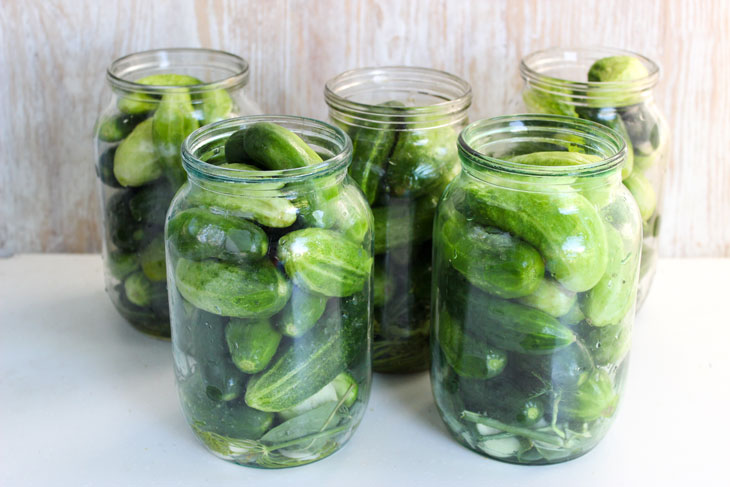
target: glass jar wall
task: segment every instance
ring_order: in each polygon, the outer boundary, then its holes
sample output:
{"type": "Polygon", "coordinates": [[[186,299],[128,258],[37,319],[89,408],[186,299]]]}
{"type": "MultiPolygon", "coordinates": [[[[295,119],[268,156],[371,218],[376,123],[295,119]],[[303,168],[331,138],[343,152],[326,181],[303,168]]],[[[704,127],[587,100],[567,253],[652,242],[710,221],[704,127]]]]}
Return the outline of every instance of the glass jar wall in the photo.
{"type": "Polygon", "coordinates": [[[159,337],[170,337],[169,316],[165,278],[163,227],[166,213],[171,199],[185,178],[180,159],[180,146],[186,136],[200,126],[237,115],[259,113],[257,106],[246,97],[245,88],[248,81],[248,64],[239,57],[225,52],[202,49],[165,49],[132,54],[114,61],[107,70],[107,81],[110,91],[108,101],[98,119],[95,130],[95,154],[103,217],[103,255],[105,266],[106,290],[115,306],[128,322],[141,331],[159,337]]]}
{"type": "Polygon", "coordinates": [[[260,116],[231,119],[207,126],[193,133],[183,145],[183,163],[189,179],[172,202],[165,230],[174,359],[178,392],[186,419],[198,437],[215,455],[242,465],[265,468],[280,468],[310,463],[336,452],[351,436],[364,414],[370,391],[371,369],[372,215],[366,201],[346,173],[352,154],[351,142],[342,130],[321,122],[296,117],[260,116]],[[270,169],[283,162],[288,168],[270,169]]]}
{"type": "Polygon", "coordinates": [[[658,254],[658,237],[660,229],[662,192],[668,152],[668,131],[664,118],[655,103],[652,91],[659,78],[659,68],[654,62],[638,54],[622,50],[605,48],[569,49],[558,48],[532,53],[523,59],[520,68],[524,84],[522,99],[528,111],[577,117],[606,125],[622,134],[628,146],[627,160],[622,173],[624,183],[636,199],[643,219],[643,247],[638,302],[639,308],[648,294],[655,271],[658,254]]]}
{"type": "Polygon", "coordinates": [[[434,227],[434,257],[431,346],[432,352],[431,381],[439,412],[454,437],[468,448],[487,456],[512,463],[545,464],[568,460],[584,454],[599,442],[612,422],[624,386],[635,306],[641,248],[641,219],[634,199],[620,181],[627,148],[618,134],[596,123],[566,117],[543,115],[518,115],[475,122],[462,131],[458,145],[463,171],[448,187],[438,207],[434,227]]]}
{"type": "Polygon", "coordinates": [[[375,220],[374,234],[375,270],[374,304],[375,331],[373,349],[374,370],[378,372],[404,373],[426,370],[428,366],[428,340],[430,312],[431,238],[434,211],[444,188],[459,171],[456,141],[459,130],[466,124],[467,110],[471,102],[471,88],[464,80],[447,73],[430,69],[406,67],[359,68],[343,73],[327,82],[325,96],[331,119],[351,136],[354,145],[353,162],[348,172],[361,189],[372,208],[375,220]]]}

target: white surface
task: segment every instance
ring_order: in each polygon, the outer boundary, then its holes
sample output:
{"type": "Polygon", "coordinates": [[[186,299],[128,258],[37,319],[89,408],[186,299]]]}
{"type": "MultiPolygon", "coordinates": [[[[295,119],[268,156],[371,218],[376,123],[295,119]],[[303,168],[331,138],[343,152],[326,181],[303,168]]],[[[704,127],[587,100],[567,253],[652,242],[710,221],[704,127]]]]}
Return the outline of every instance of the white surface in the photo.
{"type": "Polygon", "coordinates": [[[227,463],[206,452],[193,436],[180,412],[175,391],[169,342],[147,338],[123,322],[103,292],[100,256],[26,255],[0,261],[0,486],[43,485],[65,486],[228,485],[306,485],[350,487],[454,485],[620,486],[629,485],[729,485],[726,463],[730,413],[730,259],[662,260],[651,294],[638,318],[629,381],[617,421],[605,440],[591,453],[569,463],[545,467],[519,467],[486,459],[452,441],[435,410],[426,373],[414,376],[376,376],[371,401],[365,419],[349,444],[333,456],[312,465],[279,471],[256,470],[227,463]]]}

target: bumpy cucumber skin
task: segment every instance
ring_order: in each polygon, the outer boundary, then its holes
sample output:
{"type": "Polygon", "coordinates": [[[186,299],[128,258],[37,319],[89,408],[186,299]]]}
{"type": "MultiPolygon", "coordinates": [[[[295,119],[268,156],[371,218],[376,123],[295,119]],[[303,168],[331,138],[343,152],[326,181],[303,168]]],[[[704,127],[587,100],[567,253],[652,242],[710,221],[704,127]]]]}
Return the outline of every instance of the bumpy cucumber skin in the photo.
{"type": "Polygon", "coordinates": [[[609,261],[605,274],[597,284],[585,294],[581,303],[581,308],[586,317],[589,324],[598,327],[618,324],[634,306],[637,290],[638,268],[640,256],[638,252],[626,252],[622,236],[613,226],[606,224],[606,230],[609,252],[609,261]]]}
{"type": "Polygon", "coordinates": [[[325,322],[321,326],[317,326],[301,339],[291,342],[289,346],[268,369],[252,377],[248,384],[244,400],[249,406],[258,410],[276,412],[291,408],[317,392],[337,377],[345,369],[346,363],[345,356],[342,351],[345,343],[345,328],[341,326],[329,326],[325,322]]]}
{"type": "Polygon", "coordinates": [[[117,181],[123,186],[140,186],[156,179],[162,175],[162,167],[160,163],[153,137],[153,119],[148,119],[135,127],[131,134],[118,146],[114,156],[114,175],[117,181]]]}
{"type": "Polygon", "coordinates": [[[291,295],[291,285],[270,261],[264,260],[251,265],[235,265],[209,260],[199,262],[181,258],[177,263],[175,270],[175,281],[180,294],[188,301],[197,307],[211,313],[226,316],[256,319],[267,318],[279,312],[285,305],[291,295]]]}
{"type": "Polygon", "coordinates": [[[538,249],[545,260],[546,269],[565,287],[571,291],[582,292],[591,289],[600,279],[606,270],[608,254],[604,225],[600,215],[594,206],[581,194],[551,191],[543,192],[527,192],[470,182],[463,185],[468,197],[469,211],[483,223],[503,229],[521,238],[538,249]]]}
{"type": "Polygon", "coordinates": [[[269,320],[247,321],[233,318],[226,327],[226,340],[232,361],[241,371],[247,374],[252,374],[262,371],[269,363],[275,354],[281,340],[281,336],[272,326],[269,320]]]}
{"type": "Polygon", "coordinates": [[[262,229],[253,223],[245,219],[218,215],[201,208],[191,208],[178,213],[169,221],[167,229],[167,236],[175,250],[181,257],[199,260],[210,258],[216,258],[223,261],[235,263],[257,260],[262,258],[268,253],[268,237],[262,229]]]}
{"type": "Polygon", "coordinates": [[[353,161],[348,172],[363,192],[369,204],[373,204],[376,199],[380,183],[386,172],[386,166],[397,137],[397,132],[389,130],[383,130],[364,127],[355,129],[352,135],[353,145],[353,161]]]}
{"type": "Polygon", "coordinates": [[[345,237],[337,231],[315,228],[307,228],[289,233],[279,239],[278,258],[283,264],[287,274],[296,285],[322,295],[336,297],[344,297],[349,296],[361,290],[371,273],[372,259],[364,248],[345,237]]]}
{"type": "Polygon", "coordinates": [[[322,163],[322,158],[305,142],[291,131],[279,125],[268,122],[258,122],[247,127],[243,135],[243,147],[248,158],[262,168],[273,170],[289,169],[322,163]]]}
{"type": "Polygon", "coordinates": [[[275,319],[276,327],[283,335],[291,337],[299,337],[311,329],[323,315],[328,301],[327,297],[305,291],[297,286],[293,286],[291,298],[280,314],[275,319]]]}
{"type": "Polygon", "coordinates": [[[188,195],[187,200],[190,205],[204,207],[215,213],[230,215],[253,220],[263,226],[275,228],[285,228],[291,226],[297,220],[297,209],[288,199],[274,195],[258,197],[238,195],[233,195],[201,190],[192,190],[188,195]]]}
{"type": "Polygon", "coordinates": [[[470,224],[460,215],[453,212],[443,223],[441,230],[441,243],[445,257],[449,260],[450,265],[457,270],[473,284],[488,293],[505,298],[514,298],[529,295],[537,290],[544,278],[544,264],[541,256],[533,247],[513,237],[508,233],[492,228],[485,228],[475,224],[470,224]]]}

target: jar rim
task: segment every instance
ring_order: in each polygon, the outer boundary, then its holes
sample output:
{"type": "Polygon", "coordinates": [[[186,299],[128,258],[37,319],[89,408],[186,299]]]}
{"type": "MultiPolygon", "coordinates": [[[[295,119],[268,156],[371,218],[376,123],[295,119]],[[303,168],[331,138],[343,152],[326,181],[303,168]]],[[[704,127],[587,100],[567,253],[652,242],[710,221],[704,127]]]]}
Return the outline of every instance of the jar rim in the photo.
{"type": "MultiPolygon", "coordinates": [[[[249,63],[241,57],[225,51],[205,48],[163,48],[136,52],[115,59],[107,68],[106,75],[108,81],[112,87],[127,92],[136,92],[160,95],[166,93],[183,91],[190,93],[198,93],[222,89],[231,90],[247,85],[249,80],[249,63]],[[142,69],[148,69],[157,66],[168,66],[173,69],[177,66],[174,59],[190,55],[206,56],[213,60],[214,67],[223,68],[229,71],[230,75],[215,80],[194,85],[178,86],[154,85],[140,84],[125,77],[142,69]]],[[[189,63],[179,65],[198,66],[205,64],[189,63]]]]}
{"type": "Polygon", "coordinates": [[[462,162],[472,163],[479,169],[484,169],[508,175],[541,177],[592,176],[604,174],[621,166],[625,161],[627,153],[627,146],[621,135],[612,129],[596,122],[562,115],[532,114],[516,114],[478,120],[465,127],[459,135],[457,143],[462,162]],[[554,130],[566,135],[578,135],[594,142],[603,144],[606,151],[599,161],[584,164],[560,166],[545,166],[526,164],[490,156],[472,147],[478,136],[487,137],[502,134],[518,134],[522,136],[532,128],[540,128],[554,130]]]}
{"type": "Polygon", "coordinates": [[[305,117],[286,115],[249,115],[219,121],[200,128],[191,133],[182,143],[182,159],[185,170],[191,176],[218,182],[254,184],[269,183],[287,183],[300,182],[315,177],[330,175],[347,168],[350,162],[352,153],[352,142],[342,129],[319,120],[305,117]],[[234,132],[244,127],[259,122],[268,122],[285,125],[289,129],[300,135],[296,129],[307,132],[311,135],[318,134],[326,137],[337,145],[337,153],[318,164],[295,168],[276,170],[249,170],[216,166],[200,159],[197,155],[204,146],[228,137],[234,132]]]}
{"type": "Polygon", "coordinates": [[[570,98],[588,98],[604,96],[617,92],[630,93],[636,93],[647,92],[656,86],[660,76],[660,66],[648,57],[635,52],[622,49],[598,46],[592,47],[554,47],[529,53],[520,61],[520,74],[525,81],[545,91],[550,91],[555,94],[570,98]],[[608,56],[631,56],[638,59],[646,67],[648,72],[647,76],[633,80],[625,81],[610,81],[604,82],[570,79],[546,75],[545,71],[554,67],[559,63],[566,65],[579,65],[579,59],[595,61],[608,56]],[[573,95],[566,94],[566,90],[572,91],[573,95]]]}
{"type": "MultiPolygon", "coordinates": [[[[391,127],[390,130],[398,130],[439,126],[433,122],[454,117],[463,118],[472,101],[472,87],[466,80],[448,72],[431,68],[396,65],[355,68],[343,72],[325,82],[324,95],[329,108],[346,116],[348,125],[357,125],[364,121],[371,129],[373,123],[396,123],[401,127],[391,127]],[[351,98],[361,93],[378,91],[385,89],[396,89],[433,97],[443,101],[402,107],[381,105],[356,101],[351,98]]],[[[447,125],[454,123],[450,120],[447,125]]]]}

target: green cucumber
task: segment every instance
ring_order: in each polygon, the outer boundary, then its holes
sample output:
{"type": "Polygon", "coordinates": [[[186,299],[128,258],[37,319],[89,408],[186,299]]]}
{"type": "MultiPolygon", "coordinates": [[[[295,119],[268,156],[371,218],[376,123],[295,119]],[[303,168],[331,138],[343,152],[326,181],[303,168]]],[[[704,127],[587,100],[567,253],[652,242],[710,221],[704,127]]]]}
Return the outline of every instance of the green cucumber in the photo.
{"type": "Polygon", "coordinates": [[[291,285],[269,260],[265,259],[251,265],[236,265],[210,260],[199,262],[180,258],[175,267],[175,281],[180,294],[194,306],[211,313],[226,316],[256,319],[267,318],[275,314],[284,307],[291,294],[291,285]]]}
{"type": "Polygon", "coordinates": [[[657,200],[656,194],[649,180],[640,172],[636,172],[623,182],[632,194],[639,208],[642,220],[647,221],[653,216],[656,210],[657,200]]]}
{"type": "Polygon", "coordinates": [[[269,170],[278,170],[295,168],[322,163],[322,158],[303,140],[293,132],[279,125],[268,122],[259,122],[246,127],[243,136],[243,146],[245,153],[256,165],[269,170]]]}
{"type": "Polygon", "coordinates": [[[225,332],[226,340],[233,363],[243,372],[247,374],[253,374],[261,371],[268,365],[276,352],[282,337],[272,326],[270,322],[266,319],[251,322],[234,318],[229,321],[225,332]]]}
{"type": "Polygon", "coordinates": [[[493,227],[485,227],[469,222],[454,210],[445,217],[441,230],[442,251],[452,266],[474,285],[486,292],[505,298],[513,298],[530,295],[538,290],[544,280],[544,265],[541,255],[530,245],[513,237],[508,233],[493,227]]]}
{"type": "Polygon", "coordinates": [[[167,236],[176,252],[182,257],[198,260],[209,258],[216,258],[225,262],[238,263],[258,260],[265,256],[268,250],[268,238],[265,232],[255,224],[245,219],[233,217],[228,217],[212,213],[202,208],[190,208],[176,214],[169,222],[167,228],[167,236]]]}
{"type": "Polygon", "coordinates": [[[391,249],[411,244],[417,244],[431,240],[433,228],[433,219],[440,195],[426,195],[415,200],[407,199],[391,199],[388,205],[373,208],[374,224],[374,251],[376,255],[384,253],[391,249]]]}
{"type": "Polygon", "coordinates": [[[122,113],[112,116],[103,118],[100,122],[96,130],[99,140],[112,143],[120,141],[129,135],[132,131],[145,117],[137,115],[131,115],[122,113]]]}
{"type": "Polygon", "coordinates": [[[630,326],[626,324],[624,319],[624,322],[614,325],[599,327],[594,327],[586,324],[582,324],[577,327],[576,332],[591,354],[596,365],[603,366],[620,365],[630,351],[632,331],[630,326]]]}
{"type": "Polygon", "coordinates": [[[118,251],[112,251],[107,255],[106,264],[108,270],[111,276],[118,280],[122,280],[134,271],[138,270],[139,266],[137,255],[130,253],[116,250],[118,251]]]}
{"type": "Polygon", "coordinates": [[[278,194],[274,191],[265,191],[263,195],[245,194],[228,194],[205,190],[192,190],[188,195],[188,203],[192,206],[200,206],[208,209],[212,212],[227,215],[231,215],[252,220],[264,226],[275,228],[285,228],[291,226],[297,219],[297,209],[290,201],[284,198],[282,194],[278,194]]]}
{"type": "Polygon", "coordinates": [[[202,116],[199,125],[203,126],[229,117],[233,109],[233,101],[228,92],[224,89],[218,89],[214,90],[206,90],[193,94],[194,103],[201,106],[202,116]]]}
{"type": "Polygon", "coordinates": [[[147,278],[154,282],[166,281],[165,241],[162,235],[158,235],[141,251],[139,258],[139,263],[144,274],[147,278]]]}
{"type": "Polygon", "coordinates": [[[163,95],[158,107],[153,116],[153,136],[160,163],[164,167],[169,179],[177,187],[185,181],[186,177],[181,160],[181,146],[186,136],[199,127],[198,121],[195,117],[191,98],[188,93],[169,93],[163,95]]]}
{"type": "Polygon", "coordinates": [[[575,166],[595,163],[601,160],[598,156],[576,152],[560,151],[539,151],[510,157],[509,160],[516,163],[537,166],[575,166]]]}
{"type": "Polygon", "coordinates": [[[129,200],[129,210],[131,215],[135,222],[142,224],[148,227],[160,228],[160,233],[165,224],[166,214],[170,203],[175,193],[166,180],[162,179],[150,184],[146,185],[136,190],[129,200]]]}
{"type": "Polygon", "coordinates": [[[626,127],[621,117],[616,109],[612,107],[597,108],[583,107],[577,107],[578,114],[581,118],[599,123],[612,129],[620,134],[627,146],[626,160],[622,168],[622,180],[628,178],[633,171],[634,163],[634,149],[626,127]]]}
{"type": "Polygon", "coordinates": [[[281,334],[291,337],[297,337],[302,335],[308,331],[314,326],[324,313],[328,298],[319,294],[314,294],[302,289],[297,286],[293,286],[290,300],[279,315],[274,320],[275,326],[281,334]]]}
{"type": "Polygon", "coordinates": [[[582,421],[592,421],[613,416],[619,400],[619,394],[615,391],[612,377],[606,371],[598,369],[594,371],[578,388],[575,393],[562,398],[560,405],[560,410],[563,415],[582,421]]]}
{"type": "Polygon", "coordinates": [[[246,128],[242,128],[230,135],[227,139],[224,146],[225,160],[226,158],[227,163],[236,164],[242,163],[247,165],[250,161],[243,145],[246,128]]]}
{"type": "Polygon", "coordinates": [[[121,142],[114,155],[114,175],[117,181],[123,186],[140,186],[159,178],[162,174],[162,169],[154,141],[153,130],[153,120],[150,118],[136,126],[129,136],[121,142]]]}
{"type": "Polygon", "coordinates": [[[297,286],[327,296],[342,297],[349,296],[361,290],[370,277],[372,268],[372,259],[362,246],[355,243],[337,231],[317,228],[307,228],[288,233],[279,239],[278,258],[282,262],[287,274],[297,286]]]}
{"type": "Polygon", "coordinates": [[[606,224],[606,231],[609,250],[609,260],[606,272],[599,282],[583,296],[581,303],[581,309],[590,325],[598,327],[619,324],[634,306],[637,292],[638,269],[640,256],[638,251],[626,251],[622,236],[612,225],[606,224]]]}
{"type": "Polygon", "coordinates": [[[490,185],[467,183],[465,187],[468,209],[482,224],[495,226],[511,233],[537,248],[545,260],[546,269],[566,288],[575,292],[587,291],[598,282],[606,270],[608,255],[604,225],[598,210],[584,197],[577,193],[555,192],[546,187],[545,192],[517,191],[490,185]]]}
{"type": "MultiPolygon", "coordinates": [[[[159,101],[159,96],[141,92],[130,92],[121,97],[117,102],[117,106],[122,113],[136,115],[142,115],[153,111],[157,108],[159,101]]],[[[172,73],[150,75],[135,81],[136,83],[151,86],[185,86],[201,84],[200,80],[191,76],[172,73]]]]}
{"type": "Polygon", "coordinates": [[[577,118],[576,106],[571,103],[571,99],[573,96],[571,87],[551,87],[549,91],[535,88],[529,88],[523,92],[523,100],[528,110],[533,113],[557,114],[577,118]]]}
{"type": "Polygon", "coordinates": [[[539,309],[555,317],[560,317],[568,313],[577,302],[577,294],[568,290],[552,279],[544,279],[533,293],[517,300],[519,303],[539,309]]]}
{"type": "Polygon", "coordinates": [[[245,396],[246,403],[251,407],[264,411],[278,412],[294,407],[319,391],[345,370],[347,356],[344,352],[348,328],[339,324],[340,317],[331,317],[298,340],[292,341],[268,369],[252,377],[249,381],[245,396]]]}
{"type": "Polygon", "coordinates": [[[352,375],[346,371],[341,373],[335,378],[331,384],[334,386],[337,396],[338,402],[344,398],[343,405],[349,408],[353,406],[358,396],[359,387],[356,381],[352,375]]]}

